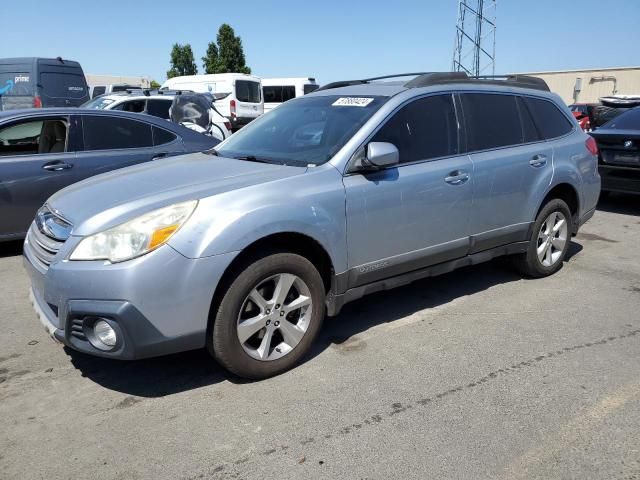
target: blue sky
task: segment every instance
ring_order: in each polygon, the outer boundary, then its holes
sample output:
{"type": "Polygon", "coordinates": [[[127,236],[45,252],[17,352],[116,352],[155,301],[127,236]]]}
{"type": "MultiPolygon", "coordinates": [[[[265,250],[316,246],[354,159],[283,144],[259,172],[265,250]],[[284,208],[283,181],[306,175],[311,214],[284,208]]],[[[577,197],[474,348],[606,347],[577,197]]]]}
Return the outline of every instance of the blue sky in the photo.
{"type": "MultiPolygon", "coordinates": [[[[191,43],[200,70],[207,43],[214,39],[220,23],[229,23],[242,38],[248,63],[255,74],[262,76],[315,76],[321,84],[338,79],[363,77],[396,72],[450,70],[458,0],[382,1],[378,0],[266,1],[209,1],[192,0],[167,2],[67,0],[21,0],[5,3],[0,34],[0,57],[27,56],[59,56],[80,61],[86,73],[129,75],[146,75],[162,82],[169,67],[169,53],[173,42],[191,43]]],[[[640,0],[499,0],[497,10],[496,73],[599,67],[640,65],[640,0]]]]}

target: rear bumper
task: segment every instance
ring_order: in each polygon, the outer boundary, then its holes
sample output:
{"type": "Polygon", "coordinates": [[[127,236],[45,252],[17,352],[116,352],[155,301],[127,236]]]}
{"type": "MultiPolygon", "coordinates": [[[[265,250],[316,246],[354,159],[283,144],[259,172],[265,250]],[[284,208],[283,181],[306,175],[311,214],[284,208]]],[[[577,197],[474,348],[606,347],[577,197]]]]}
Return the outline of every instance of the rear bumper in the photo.
{"type": "Polygon", "coordinates": [[[602,181],[602,190],[607,191],[640,194],[640,168],[620,166],[605,165],[601,164],[599,166],[599,171],[602,181]]]}
{"type": "Polygon", "coordinates": [[[26,249],[23,263],[31,280],[31,300],[36,313],[47,333],[59,342],[76,350],[98,356],[129,360],[162,355],[199,348],[205,345],[209,310],[216,285],[236,253],[190,260],[166,245],[157,250],[137,259],[122,263],[54,261],[46,271],[33,264],[26,249]],[[96,347],[93,338],[93,325],[98,319],[107,321],[116,332],[118,340],[114,348],[107,350],[96,347]]]}

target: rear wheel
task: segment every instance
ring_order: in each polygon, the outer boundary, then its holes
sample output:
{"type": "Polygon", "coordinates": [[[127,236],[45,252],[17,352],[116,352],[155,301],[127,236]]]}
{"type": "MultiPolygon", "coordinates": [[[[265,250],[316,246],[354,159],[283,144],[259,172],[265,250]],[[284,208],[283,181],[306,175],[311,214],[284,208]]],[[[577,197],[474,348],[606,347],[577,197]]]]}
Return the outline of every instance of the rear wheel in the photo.
{"type": "Polygon", "coordinates": [[[550,275],[556,272],[561,268],[570,243],[571,233],[571,213],[566,203],[558,198],[548,202],[539,213],[533,228],[533,233],[527,251],[515,257],[516,265],[525,275],[538,278],[550,275]]]}
{"type": "Polygon", "coordinates": [[[214,320],[209,347],[215,359],[228,370],[240,376],[253,379],[267,378],[285,371],[296,365],[308,350],[318,332],[324,316],[325,289],[322,279],[315,267],[304,257],[289,253],[277,253],[248,263],[232,282],[223,297],[214,320]]]}

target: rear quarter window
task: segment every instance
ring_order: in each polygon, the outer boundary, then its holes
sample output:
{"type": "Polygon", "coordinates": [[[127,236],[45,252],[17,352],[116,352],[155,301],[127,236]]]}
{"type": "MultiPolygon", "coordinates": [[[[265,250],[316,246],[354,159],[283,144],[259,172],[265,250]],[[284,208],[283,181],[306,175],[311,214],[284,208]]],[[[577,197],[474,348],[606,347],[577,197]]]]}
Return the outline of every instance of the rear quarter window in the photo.
{"type": "Polygon", "coordinates": [[[87,95],[87,88],[84,76],[71,73],[42,72],[40,76],[40,83],[42,86],[43,94],[50,97],[59,98],[70,98],[81,99],[87,95]]]}
{"type": "Polygon", "coordinates": [[[235,84],[236,92],[236,96],[237,100],[241,102],[254,103],[260,103],[261,99],[260,84],[256,82],[252,81],[242,80],[237,80],[235,84]]]}
{"type": "Polygon", "coordinates": [[[560,137],[572,131],[573,125],[563,113],[558,108],[554,103],[546,100],[529,97],[525,97],[525,101],[532,115],[538,129],[545,139],[550,139],[560,137]]]}

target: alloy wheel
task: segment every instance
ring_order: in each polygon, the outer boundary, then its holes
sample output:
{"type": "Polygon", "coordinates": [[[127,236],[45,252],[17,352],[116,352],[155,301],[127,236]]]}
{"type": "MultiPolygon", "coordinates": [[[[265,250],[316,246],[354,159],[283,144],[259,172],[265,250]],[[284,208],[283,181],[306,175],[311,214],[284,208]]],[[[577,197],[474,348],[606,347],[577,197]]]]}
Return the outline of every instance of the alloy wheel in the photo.
{"type": "Polygon", "coordinates": [[[245,352],[257,360],[266,361],[276,360],[285,356],[299,344],[309,327],[312,315],[313,305],[309,288],[301,278],[295,275],[287,273],[281,273],[267,278],[254,286],[244,300],[237,319],[237,336],[245,352]]]}
{"type": "Polygon", "coordinates": [[[568,223],[565,216],[562,212],[556,211],[551,213],[543,223],[539,232],[537,242],[537,253],[538,259],[544,267],[553,267],[560,259],[564,251],[568,237],[568,223]]]}

